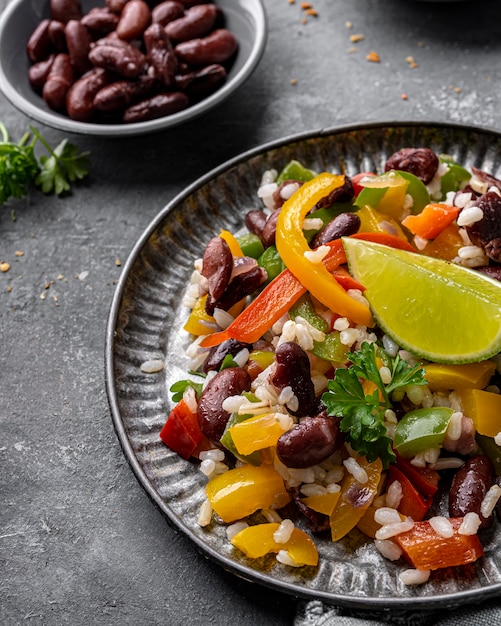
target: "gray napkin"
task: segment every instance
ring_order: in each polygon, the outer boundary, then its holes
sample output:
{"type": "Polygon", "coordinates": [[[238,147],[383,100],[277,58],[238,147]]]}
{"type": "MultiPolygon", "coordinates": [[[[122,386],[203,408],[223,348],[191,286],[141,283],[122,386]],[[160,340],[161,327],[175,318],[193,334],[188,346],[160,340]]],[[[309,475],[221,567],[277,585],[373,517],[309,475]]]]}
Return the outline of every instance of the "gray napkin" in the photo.
{"type": "Polygon", "coordinates": [[[455,610],[415,611],[404,611],[400,610],[383,612],[371,611],[357,611],[334,606],[330,606],[316,600],[310,601],[301,601],[298,605],[298,610],[293,626],[440,626],[501,626],[501,598],[483,602],[479,605],[461,607],[455,610]]]}

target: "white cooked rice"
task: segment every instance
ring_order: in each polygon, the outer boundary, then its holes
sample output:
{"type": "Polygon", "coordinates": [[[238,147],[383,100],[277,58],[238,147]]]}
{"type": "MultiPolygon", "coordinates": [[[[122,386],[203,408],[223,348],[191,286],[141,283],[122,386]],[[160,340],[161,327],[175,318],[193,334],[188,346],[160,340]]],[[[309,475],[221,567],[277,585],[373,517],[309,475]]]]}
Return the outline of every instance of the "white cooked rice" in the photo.
{"type": "Polygon", "coordinates": [[[458,534],[465,535],[472,535],[476,534],[481,524],[480,518],[478,514],[474,512],[469,512],[465,514],[465,515],[461,524],[458,529],[458,534]]]}
{"type": "Polygon", "coordinates": [[[386,507],[382,507],[376,510],[374,514],[374,520],[379,524],[383,525],[399,523],[402,521],[399,512],[394,508],[387,506],[386,507]]]}
{"type": "Polygon", "coordinates": [[[451,538],[454,534],[454,529],[449,519],[443,516],[434,516],[429,519],[429,523],[436,533],[445,538],[451,538]]]}
{"type": "Polygon", "coordinates": [[[348,472],[361,484],[366,484],[369,479],[367,473],[353,457],[349,457],[342,462],[348,472]]]}
{"type": "Polygon", "coordinates": [[[470,226],[475,223],[482,220],[484,215],[482,209],[476,206],[470,206],[463,209],[460,213],[456,221],[457,221],[458,226],[470,226]]]}
{"type": "Polygon", "coordinates": [[[202,504],[199,510],[198,520],[198,524],[202,527],[204,527],[210,524],[212,519],[212,507],[209,500],[205,500],[202,504]]]}
{"type": "Polygon", "coordinates": [[[429,578],[431,573],[429,570],[407,569],[399,574],[399,580],[405,585],[418,585],[427,582],[429,578]]]}
{"type": "Polygon", "coordinates": [[[274,532],[273,537],[276,543],[283,544],[287,543],[291,537],[295,527],[293,522],[289,519],[284,519],[280,524],[277,530],[274,532]]]}
{"type": "Polygon", "coordinates": [[[401,521],[397,523],[387,524],[384,525],[376,531],[375,536],[376,539],[388,539],[401,533],[409,531],[413,528],[414,523],[409,517],[405,521],[401,521]]]}
{"type": "Polygon", "coordinates": [[[398,560],[402,555],[402,551],[400,547],[394,542],[390,540],[380,540],[376,539],[374,542],[376,549],[387,559],[393,561],[398,560]]]}
{"type": "Polygon", "coordinates": [[[397,510],[403,496],[403,492],[401,482],[395,479],[390,485],[387,491],[385,499],[386,506],[397,510]]]}
{"type": "Polygon", "coordinates": [[[492,514],[497,503],[501,496],[501,487],[495,484],[496,485],[492,485],[485,495],[482,501],[480,511],[483,517],[487,518],[492,514]]]}
{"type": "Polygon", "coordinates": [[[226,529],[226,536],[229,542],[240,532],[245,529],[249,527],[249,524],[245,521],[242,520],[229,525],[226,529]]]}

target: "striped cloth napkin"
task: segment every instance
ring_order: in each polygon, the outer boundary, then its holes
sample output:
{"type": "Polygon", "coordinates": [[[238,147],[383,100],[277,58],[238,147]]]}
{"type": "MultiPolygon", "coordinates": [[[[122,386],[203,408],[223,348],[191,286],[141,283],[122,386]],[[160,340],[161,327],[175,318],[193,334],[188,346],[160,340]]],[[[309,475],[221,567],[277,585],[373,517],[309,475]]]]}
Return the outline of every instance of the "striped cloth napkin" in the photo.
{"type": "Polygon", "coordinates": [[[501,626],[501,597],[473,606],[463,606],[454,610],[448,609],[428,611],[416,611],[390,610],[383,612],[369,611],[371,610],[360,611],[327,605],[318,600],[300,602],[293,626],[437,626],[501,626]]]}

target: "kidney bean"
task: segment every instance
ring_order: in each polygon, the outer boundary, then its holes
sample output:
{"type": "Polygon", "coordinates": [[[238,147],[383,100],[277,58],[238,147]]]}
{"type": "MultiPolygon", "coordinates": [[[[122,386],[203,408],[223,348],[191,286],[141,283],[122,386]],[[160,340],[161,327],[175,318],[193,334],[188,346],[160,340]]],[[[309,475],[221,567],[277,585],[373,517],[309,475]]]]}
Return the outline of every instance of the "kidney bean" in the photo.
{"type": "Polygon", "coordinates": [[[471,457],[467,459],[464,466],[457,471],[453,479],[449,495],[449,512],[451,517],[462,517],[469,512],[474,512],[478,514],[481,520],[481,524],[480,528],[486,528],[491,526],[493,522],[493,515],[486,518],[482,516],[480,511],[482,500],[487,492],[493,484],[495,479],[495,474],[493,464],[487,456],[483,455],[471,457]]]}
{"type": "Polygon", "coordinates": [[[179,0],[183,5],[185,8],[189,8],[196,5],[203,4],[204,4],[211,1],[209,0],[179,0]]]}
{"type": "MultiPolygon", "coordinates": [[[[501,497],[497,502],[495,508],[495,512],[497,517],[500,522],[501,520],[501,497]]],[[[501,487],[501,475],[496,478],[495,484],[499,487],[501,487]]]]}
{"type": "Polygon", "coordinates": [[[176,53],[181,60],[192,66],[204,66],[216,63],[224,63],[230,60],[237,50],[238,43],[234,35],[228,29],[217,29],[205,37],[182,42],[175,46],[176,53]]]}
{"type": "Polygon", "coordinates": [[[175,0],[167,0],[155,6],[152,10],[152,23],[158,23],[164,26],[171,21],[181,17],[184,13],[185,8],[182,3],[175,0]]]}
{"type": "Polygon", "coordinates": [[[320,230],[313,238],[310,243],[310,247],[314,248],[345,236],[349,236],[355,234],[359,230],[361,222],[359,216],[355,213],[346,212],[338,215],[320,230]]]}
{"type": "Polygon", "coordinates": [[[156,23],[149,26],[144,33],[144,41],[147,52],[147,60],[149,64],[148,73],[164,86],[169,88],[176,84],[175,78],[178,65],[176,56],[171,43],[163,27],[160,24],[156,23]]]}
{"type": "Polygon", "coordinates": [[[38,92],[41,92],[46,81],[53,63],[56,57],[55,52],[44,60],[34,64],[29,68],[28,75],[29,81],[33,89],[38,92]]]}
{"type": "Polygon", "coordinates": [[[241,368],[227,368],[218,373],[209,382],[203,391],[198,404],[198,418],[201,432],[213,442],[218,442],[223,433],[230,414],[222,408],[222,404],[225,398],[235,395],[240,395],[242,392],[250,390],[251,380],[247,372],[241,368]]]}
{"type": "Polygon", "coordinates": [[[430,148],[404,148],[390,156],[385,165],[385,172],[392,169],[405,171],[413,174],[419,178],[424,184],[428,184],[433,178],[439,166],[439,160],[436,154],[430,148]]]}
{"type": "Polygon", "coordinates": [[[307,354],[300,346],[293,342],[285,342],[276,349],[275,356],[276,368],[271,380],[272,384],[280,390],[290,386],[298,401],[299,406],[296,411],[288,410],[291,414],[300,417],[316,414],[317,403],[313,383],[311,379],[310,364],[307,354]]]}
{"type": "Polygon", "coordinates": [[[448,451],[463,455],[467,455],[473,452],[476,448],[475,429],[472,419],[463,415],[461,422],[461,434],[459,439],[453,440],[449,437],[447,435],[442,444],[443,448],[448,451]]]}
{"type": "Polygon", "coordinates": [[[243,349],[247,348],[250,352],[252,345],[233,339],[229,339],[214,347],[209,352],[209,354],[203,366],[203,371],[207,372],[211,370],[219,370],[226,356],[230,355],[235,356],[243,349]]]}
{"type": "Polygon", "coordinates": [[[495,177],[491,174],[472,166],[471,170],[475,177],[486,183],[488,183],[489,187],[495,186],[501,191],[501,180],[495,177]]]}
{"type": "Polygon", "coordinates": [[[324,415],[320,415],[316,417],[307,417],[300,423],[281,435],[277,442],[276,448],[277,456],[284,465],[291,468],[305,468],[322,462],[334,453],[341,445],[341,439],[338,420],[324,415]]]}
{"type": "Polygon", "coordinates": [[[42,94],[44,100],[51,109],[61,112],[65,110],[66,102],[66,94],[77,77],[76,73],[71,63],[68,53],[60,53],[55,57],[48,74],[47,79],[43,87],[42,94]]]}
{"type": "Polygon", "coordinates": [[[245,218],[245,225],[249,231],[257,236],[262,240],[262,233],[267,219],[267,215],[261,210],[251,210],[246,213],[245,218]]]}
{"type": "Polygon", "coordinates": [[[89,58],[89,54],[91,46],[91,37],[88,30],[80,21],[74,20],[69,20],[65,27],[65,33],[68,50],[71,62],[78,74],[82,75],[92,68],[92,64],[89,58]]]}
{"type": "Polygon", "coordinates": [[[57,51],[62,52],[67,52],[67,47],[65,29],[65,24],[56,20],[50,20],[48,31],[49,37],[53,46],[57,51]]]}
{"type": "Polygon", "coordinates": [[[501,281],[501,266],[497,265],[499,266],[486,266],[477,268],[477,270],[483,273],[496,280],[501,281]]]}
{"type": "Polygon", "coordinates": [[[226,81],[227,75],[226,69],[221,64],[213,64],[199,70],[176,76],[175,79],[176,84],[180,90],[185,92],[193,100],[197,100],[206,97],[215,91],[226,81]]]}
{"type": "Polygon", "coordinates": [[[80,0],[50,0],[50,14],[52,18],[65,24],[70,20],[78,20],[82,18],[83,14],[80,0]]]}
{"type": "Polygon", "coordinates": [[[37,26],[32,33],[26,46],[27,54],[31,62],[36,63],[44,60],[53,50],[53,45],[49,33],[50,19],[43,19],[37,26]]]}
{"type": "Polygon", "coordinates": [[[256,264],[256,265],[246,272],[236,275],[230,282],[221,297],[217,299],[213,298],[210,293],[206,301],[205,310],[211,315],[214,313],[215,307],[227,311],[235,304],[248,295],[252,293],[267,280],[267,274],[265,270],[256,264]]]}
{"type": "Polygon", "coordinates": [[[90,50],[89,58],[94,66],[107,69],[125,78],[137,78],[141,73],[145,65],[146,58],[137,48],[123,41],[119,45],[118,41],[110,40],[108,42],[97,45],[90,50]]]}
{"type": "Polygon", "coordinates": [[[177,43],[194,39],[206,36],[213,28],[216,21],[220,14],[220,9],[213,4],[200,4],[187,9],[183,16],[166,24],[165,28],[166,32],[173,42],[177,43]]]}
{"type": "Polygon", "coordinates": [[[348,176],[345,176],[343,184],[335,189],[329,194],[320,200],[317,204],[317,208],[327,208],[337,203],[351,202],[354,196],[354,187],[352,179],[348,176]]]}
{"type": "Polygon", "coordinates": [[[143,0],[130,0],[125,5],[121,13],[119,21],[116,30],[117,34],[121,39],[130,40],[140,38],[151,22],[151,11],[147,3],[143,0]]]}
{"type": "Polygon", "coordinates": [[[188,97],[181,92],[169,92],[171,93],[160,94],[153,96],[126,109],[123,118],[123,123],[133,123],[150,120],[176,113],[188,107],[189,103],[188,97]]]}
{"type": "Polygon", "coordinates": [[[475,203],[482,211],[483,215],[482,219],[470,225],[465,227],[470,238],[473,244],[482,247],[488,257],[497,262],[501,262],[501,198],[496,191],[489,191],[481,196],[475,203]]]}
{"type": "Polygon", "coordinates": [[[103,112],[111,112],[122,111],[139,100],[151,95],[154,89],[154,79],[148,76],[144,76],[135,81],[130,81],[124,80],[112,82],[111,84],[106,85],[98,91],[93,100],[93,105],[96,110],[103,112]]]}
{"type": "Polygon", "coordinates": [[[119,20],[119,16],[106,7],[93,7],[87,14],[82,17],[81,22],[89,31],[95,37],[102,37],[116,30],[119,20]]]}
{"type": "Polygon", "coordinates": [[[223,294],[230,280],[233,268],[233,256],[226,241],[220,237],[214,237],[208,243],[204,251],[202,263],[201,275],[207,279],[209,287],[209,295],[215,300],[219,299],[223,294]]]}
{"type": "Polygon", "coordinates": [[[105,0],[106,7],[113,13],[120,15],[123,9],[129,0],[105,0]]]}
{"type": "Polygon", "coordinates": [[[269,215],[264,226],[261,236],[262,243],[266,248],[274,244],[275,242],[277,223],[279,215],[281,209],[279,207],[269,215]]]}
{"type": "Polygon", "coordinates": [[[68,92],[66,99],[66,106],[69,117],[72,119],[83,122],[89,122],[93,120],[95,115],[95,110],[93,104],[96,94],[106,85],[110,83],[111,78],[108,72],[102,68],[94,68],[77,80],[72,86],[68,92]]]}

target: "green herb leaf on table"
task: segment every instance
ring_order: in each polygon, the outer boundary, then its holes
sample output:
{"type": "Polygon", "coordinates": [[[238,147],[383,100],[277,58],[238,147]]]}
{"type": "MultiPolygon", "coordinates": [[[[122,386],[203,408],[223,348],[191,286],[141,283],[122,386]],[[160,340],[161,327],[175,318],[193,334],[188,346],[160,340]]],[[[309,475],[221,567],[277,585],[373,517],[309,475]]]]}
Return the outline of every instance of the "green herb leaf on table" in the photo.
{"type": "Polygon", "coordinates": [[[376,344],[364,342],[359,350],[349,355],[352,365],[348,368],[337,368],[334,379],[327,384],[328,391],[321,396],[329,415],[341,417],[340,428],[345,433],[350,444],[356,451],[370,462],[380,458],[385,468],[396,459],[392,449],[392,441],[387,433],[385,425],[385,412],[392,407],[390,397],[394,390],[411,385],[426,385],[423,369],[418,366],[412,367],[398,356],[393,358],[385,353],[385,363],[392,374],[390,382],[385,385],[382,380],[377,360],[376,344]],[[365,393],[361,380],[372,382],[376,388],[372,393],[365,393]]]}

